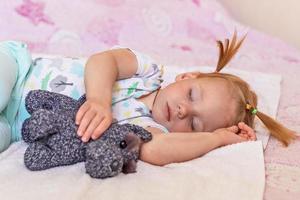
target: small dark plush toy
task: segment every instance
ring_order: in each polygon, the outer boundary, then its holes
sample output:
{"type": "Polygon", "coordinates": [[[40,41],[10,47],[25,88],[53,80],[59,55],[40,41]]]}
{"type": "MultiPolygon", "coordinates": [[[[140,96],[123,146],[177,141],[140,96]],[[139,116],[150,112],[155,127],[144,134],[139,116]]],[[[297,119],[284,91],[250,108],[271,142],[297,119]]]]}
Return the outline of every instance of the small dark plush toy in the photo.
{"type": "Polygon", "coordinates": [[[28,93],[25,100],[26,110],[32,115],[25,120],[22,126],[22,137],[29,145],[25,152],[24,158],[24,162],[27,168],[31,170],[42,170],[58,166],[68,165],[85,161],[86,172],[92,177],[97,178],[103,178],[115,176],[121,172],[126,173],[132,173],[136,171],[136,165],[139,155],[140,145],[144,142],[149,142],[152,138],[150,133],[141,127],[131,124],[114,124],[109,127],[99,139],[85,143],[78,137],[76,133],[78,127],[75,123],[75,116],[78,109],[85,101],[85,96],[83,96],[77,101],[70,97],[60,94],[42,90],[33,90],[28,93]]]}

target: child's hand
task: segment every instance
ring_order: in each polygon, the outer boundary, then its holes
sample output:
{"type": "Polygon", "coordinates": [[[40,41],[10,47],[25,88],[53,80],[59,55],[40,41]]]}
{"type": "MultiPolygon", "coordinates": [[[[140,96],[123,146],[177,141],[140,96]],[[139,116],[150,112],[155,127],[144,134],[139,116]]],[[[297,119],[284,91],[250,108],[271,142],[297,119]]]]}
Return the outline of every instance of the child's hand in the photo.
{"type": "Polygon", "coordinates": [[[251,140],[256,140],[256,135],[253,129],[249,127],[249,126],[242,122],[238,123],[238,126],[233,126],[226,128],[221,128],[214,131],[214,133],[218,134],[220,136],[221,144],[222,146],[246,141],[251,140]]]}
{"type": "Polygon", "coordinates": [[[255,131],[253,129],[243,122],[240,122],[238,125],[238,126],[240,130],[241,131],[237,134],[240,136],[246,138],[244,139],[255,141],[257,139],[256,136],[255,131]]]}
{"type": "Polygon", "coordinates": [[[85,103],[81,106],[76,115],[76,124],[80,126],[79,127],[77,132],[78,136],[82,136],[82,140],[83,142],[87,142],[92,137],[93,141],[94,140],[100,137],[107,128],[111,125],[112,121],[112,114],[110,105],[105,106],[105,105],[100,102],[93,100],[87,99],[85,103]]]}

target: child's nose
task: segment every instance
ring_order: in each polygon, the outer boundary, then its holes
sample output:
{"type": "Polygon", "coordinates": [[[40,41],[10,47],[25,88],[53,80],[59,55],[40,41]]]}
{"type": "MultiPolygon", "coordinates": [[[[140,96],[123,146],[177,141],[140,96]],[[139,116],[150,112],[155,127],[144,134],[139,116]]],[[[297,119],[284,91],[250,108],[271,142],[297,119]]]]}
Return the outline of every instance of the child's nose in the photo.
{"type": "Polygon", "coordinates": [[[187,105],[181,104],[178,105],[178,110],[177,114],[179,119],[184,119],[188,113],[188,110],[187,105]]]}

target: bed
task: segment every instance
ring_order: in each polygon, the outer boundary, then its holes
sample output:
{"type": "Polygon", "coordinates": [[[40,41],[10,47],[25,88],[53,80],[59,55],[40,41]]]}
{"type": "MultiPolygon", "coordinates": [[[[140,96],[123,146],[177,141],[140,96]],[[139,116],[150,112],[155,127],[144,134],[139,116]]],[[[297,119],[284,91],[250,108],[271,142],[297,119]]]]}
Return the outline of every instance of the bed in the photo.
{"type": "MultiPolygon", "coordinates": [[[[147,53],[160,62],[172,65],[183,66],[207,65],[212,66],[216,65],[218,52],[216,47],[215,40],[230,37],[235,28],[241,34],[247,33],[247,37],[237,56],[229,63],[229,68],[245,70],[251,72],[261,72],[281,75],[281,94],[277,114],[277,119],[290,128],[300,133],[300,92],[299,88],[300,62],[300,55],[299,51],[277,39],[245,26],[233,19],[217,1],[211,0],[172,1],[168,0],[155,3],[145,0],[140,1],[130,0],[103,0],[73,1],[71,5],[68,0],[55,1],[45,0],[26,0],[10,1],[6,0],[0,2],[1,9],[0,16],[0,40],[14,39],[24,41],[34,53],[55,54],[66,56],[83,57],[95,52],[107,49],[116,44],[129,47],[147,53]]],[[[300,142],[299,138],[286,149],[271,136],[264,151],[265,183],[263,198],[267,200],[286,199],[300,199],[300,142]]]]}

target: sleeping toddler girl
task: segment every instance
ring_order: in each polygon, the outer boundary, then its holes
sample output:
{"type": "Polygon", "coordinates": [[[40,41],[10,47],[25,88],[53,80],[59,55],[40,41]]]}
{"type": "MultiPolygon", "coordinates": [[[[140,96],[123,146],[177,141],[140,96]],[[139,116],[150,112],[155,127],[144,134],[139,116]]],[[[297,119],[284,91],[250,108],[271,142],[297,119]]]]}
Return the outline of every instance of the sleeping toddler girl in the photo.
{"type": "MultiPolygon", "coordinates": [[[[163,66],[158,64],[148,56],[128,48],[117,47],[91,56],[80,66],[85,65],[84,70],[71,70],[84,82],[81,88],[68,79],[70,70],[66,70],[59,60],[53,60],[48,66],[37,65],[39,58],[33,62],[24,44],[16,42],[2,42],[0,48],[0,151],[6,150],[10,143],[21,139],[20,132],[22,123],[29,115],[24,107],[24,98],[30,89],[45,89],[63,93],[76,98],[86,92],[87,100],[80,108],[76,116],[76,122],[78,126],[78,135],[85,142],[99,138],[104,131],[113,123],[133,123],[143,127],[152,133],[153,139],[141,147],[140,160],[156,165],[164,165],[170,163],[187,161],[198,157],[214,149],[225,145],[257,139],[253,127],[254,116],[259,117],[268,129],[270,133],[286,145],[296,137],[294,133],[266,115],[257,110],[257,97],[246,82],[234,75],[219,72],[229,61],[239,48],[243,40],[237,41],[235,33],[231,42],[227,39],[224,44],[218,40],[220,51],[219,60],[215,72],[210,73],[190,72],[178,74],[174,82],[161,89],[163,66]],[[70,89],[63,91],[56,89],[61,86],[70,89]]],[[[72,67],[76,66],[73,62],[72,67]]]]}

